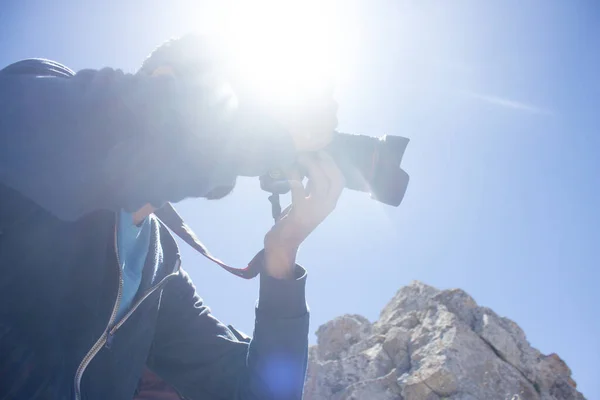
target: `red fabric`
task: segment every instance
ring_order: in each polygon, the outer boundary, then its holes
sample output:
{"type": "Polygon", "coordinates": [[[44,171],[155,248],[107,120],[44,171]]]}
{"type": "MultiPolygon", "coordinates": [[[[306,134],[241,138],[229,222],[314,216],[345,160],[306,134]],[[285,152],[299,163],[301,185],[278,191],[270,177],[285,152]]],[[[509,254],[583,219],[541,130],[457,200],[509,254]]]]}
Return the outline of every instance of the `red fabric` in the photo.
{"type": "Polygon", "coordinates": [[[145,369],[139,383],[138,392],[134,398],[134,400],[183,400],[172,387],[155,374],[145,367],[145,369]]]}

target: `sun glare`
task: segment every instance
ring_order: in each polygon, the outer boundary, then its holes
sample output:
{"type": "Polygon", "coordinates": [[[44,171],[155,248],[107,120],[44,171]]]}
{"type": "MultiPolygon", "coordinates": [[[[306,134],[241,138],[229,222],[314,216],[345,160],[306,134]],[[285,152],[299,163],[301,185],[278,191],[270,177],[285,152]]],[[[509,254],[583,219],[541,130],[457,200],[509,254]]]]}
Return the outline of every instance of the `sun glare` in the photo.
{"type": "Polygon", "coordinates": [[[231,47],[245,82],[266,98],[280,102],[293,101],[290,97],[310,95],[312,91],[323,86],[323,81],[334,81],[338,67],[336,64],[340,30],[335,24],[336,19],[332,15],[332,6],[326,1],[317,1],[309,0],[301,2],[261,0],[249,2],[238,2],[228,8],[225,23],[220,30],[231,47]]]}

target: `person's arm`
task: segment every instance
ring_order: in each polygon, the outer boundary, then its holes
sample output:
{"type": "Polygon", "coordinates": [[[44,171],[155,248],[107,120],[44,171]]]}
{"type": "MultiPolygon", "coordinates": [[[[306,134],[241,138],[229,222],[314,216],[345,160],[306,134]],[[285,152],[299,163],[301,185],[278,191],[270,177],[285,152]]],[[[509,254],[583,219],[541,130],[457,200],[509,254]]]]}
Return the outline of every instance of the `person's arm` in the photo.
{"type": "Polygon", "coordinates": [[[306,274],[302,267],[296,266],[294,279],[280,280],[265,274],[261,276],[259,301],[256,310],[255,328],[253,338],[249,343],[237,338],[235,334],[212,315],[209,309],[198,296],[188,276],[184,273],[167,284],[163,292],[154,342],[147,363],[148,367],[177,390],[185,398],[191,400],[209,398],[233,400],[274,400],[301,399],[306,369],[307,355],[309,316],[304,293],[306,274]]]}
{"type": "Polygon", "coordinates": [[[63,219],[74,219],[97,208],[133,211],[148,203],[158,207],[168,201],[176,202],[187,197],[201,197],[216,185],[231,182],[246,169],[257,175],[264,173],[270,168],[293,162],[295,151],[292,139],[286,131],[269,119],[250,110],[230,108],[232,99],[209,81],[195,80],[194,84],[170,76],[130,75],[118,70],[106,68],[101,70],[84,70],[69,78],[0,74],[0,183],[12,187],[63,219]]]}
{"type": "Polygon", "coordinates": [[[235,334],[214,318],[196,294],[193,286],[186,274],[169,283],[164,290],[154,343],[148,365],[188,399],[204,399],[207,394],[226,400],[274,400],[301,399],[306,370],[309,315],[305,300],[305,271],[295,263],[298,248],[305,239],[333,210],[344,187],[343,176],[331,157],[324,153],[318,155],[300,157],[299,162],[308,175],[307,187],[310,191],[309,195],[300,181],[290,181],[292,202],[265,237],[265,249],[262,253],[264,265],[261,275],[259,301],[256,313],[254,336],[249,345],[237,338],[235,334]]]}

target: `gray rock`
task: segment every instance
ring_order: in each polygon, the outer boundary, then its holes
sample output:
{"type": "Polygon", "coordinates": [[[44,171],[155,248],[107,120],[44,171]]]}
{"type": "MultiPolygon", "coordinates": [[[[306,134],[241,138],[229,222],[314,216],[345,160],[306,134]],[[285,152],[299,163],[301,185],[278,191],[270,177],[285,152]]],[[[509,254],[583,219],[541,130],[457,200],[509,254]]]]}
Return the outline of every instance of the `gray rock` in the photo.
{"type": "Polygon", "coordinates": [[[411,285],[401,288],[390,302],[383,309],[378,320],[375,325],[376,330],[383,329],[384,333],[388,329],[393,326],[400,326],[404,323],[408,327],[414,323],[418,323],[417,313],[409,314],[413,311],[419,311],[425,308],[426,304],[440,291],[421,282],[415,281],[411,285]],[[410,319],[406,320],[407,316],[410,319]]]}
{"type": "Polygon", "coordinates": [[[397,374],[396,370],[392,370],[387,375],[375,379],[362,381],[352,384],[342,391],[336,399],[343,400],[360,400],[364,399],[375,400],[396,400],[401,399],[401,390],[397,383],[397,374]]]}
{"type": "Polygon", "coordinates": [[[409,330],[397,327],[393,327],[388,332],[382,345],[386,353],[391,359],[398,373],[402,373],[406,372],[410,369],[411,361],[410,362],[409,345],[411,337],[409,330]]]}
{"type": "Polygon", "coordinates": [[[357,343],[367,337],[371,330],[371,323],[364,317],[357,315],[347,315],[337,318],[319,327],[316,333],[318,345],[318,355],[320,360],[330,360],[339,359],[344,356],[351,346],[357,343]]]}
{"type": "Polygon", "coordinates": [[[310,348],[305,400],[442,400],[585,400],[571,377],[571,369],[555,354],[545,356],[529,344],[522,329],[511,320],[499,316],[487,308],[478,306],[468,294],[461,290],[449,290],[441,291],[420,282],[415,282],[400,290],[382,311],[379,320],[372,324],[364,317],[352,315],[337,318],[317,329],[318,345],[310,348]]]}

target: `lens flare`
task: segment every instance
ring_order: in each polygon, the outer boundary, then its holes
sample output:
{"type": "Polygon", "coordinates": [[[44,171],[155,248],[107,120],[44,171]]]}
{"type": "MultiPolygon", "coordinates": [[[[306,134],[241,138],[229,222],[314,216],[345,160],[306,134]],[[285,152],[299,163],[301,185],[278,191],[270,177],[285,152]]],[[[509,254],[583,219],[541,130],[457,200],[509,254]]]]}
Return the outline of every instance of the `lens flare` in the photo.
{"type": "Polygon", "coordinates": [[[286,103],[310,96],[317,96],[324,90],[331,90],[336,75],[339,44],[342,30],[335,22],[341,20],[335,17],[332,3],[311,0],[300,2],[264,0],[249,2],[237,2],[229,6],[221,31],[235,60],[232,64],[236,66],[236,74],[253,93],[257,93],[264,101],[286,103]]]}

